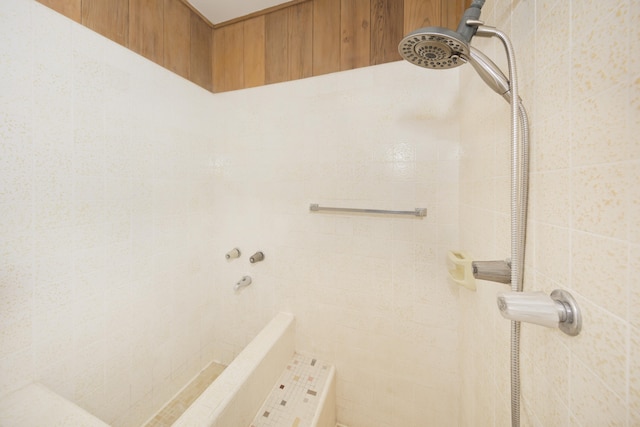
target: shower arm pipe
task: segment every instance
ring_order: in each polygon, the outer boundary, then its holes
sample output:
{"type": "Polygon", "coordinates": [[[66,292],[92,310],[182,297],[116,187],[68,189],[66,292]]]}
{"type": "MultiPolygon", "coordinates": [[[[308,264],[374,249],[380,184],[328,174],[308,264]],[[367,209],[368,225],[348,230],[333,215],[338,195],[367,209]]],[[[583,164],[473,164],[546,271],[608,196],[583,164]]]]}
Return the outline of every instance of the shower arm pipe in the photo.
{"type": "MultiPolygon", "coordinates": [[[[467,22],[468,25],[478,25],[476,35],[486,37],[497,37],[503,43],[508,60],[511,102],[512,163],[511,172],[511,260],[512,264],[511,275],[511,289],[515,292],[522,292],[526,221],[526,211],[528,195],[528,155],[525,151],[525,147],[520,147],[518,141],[520,118],[524,123],[525,117],[519,117],[520,106],[514,49],[508,37],[503,32],[492,27],[484,26],[481,21],[467,22]]],[[[511,411],[512,427],[520,427],[520,321],[511,321],[511,411]]],[[[528,138],[522,138],[528,144],[528,138]]]]}

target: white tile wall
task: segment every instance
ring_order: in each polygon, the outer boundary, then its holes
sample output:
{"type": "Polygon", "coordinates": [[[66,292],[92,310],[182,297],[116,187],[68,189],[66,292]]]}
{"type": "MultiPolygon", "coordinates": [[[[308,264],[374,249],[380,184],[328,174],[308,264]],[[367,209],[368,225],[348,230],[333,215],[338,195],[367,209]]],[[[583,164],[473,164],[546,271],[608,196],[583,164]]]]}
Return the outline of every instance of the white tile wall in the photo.
{"type": "MultiPolygon", "coordinates": [[[[484,259],[508,254],[508,108],[467,69],[461,73],[462,98],[458,96],[458,71],[433,73],[398,63],[214,96],[31,1],[0,2],[0,136],[2,140],[0,202],[2,243],[0,247],[0,392],[4,394],[36,379],[114,425],[135,425],[143,421],[212,358],[228,363],[278,309],[292,311],[298,317],[297,350],[334,362],[338,370],[338,418],[350,426],[424,425],[425,418],[446,426],[481,420],[482,425],[508,424],[508,323],[497,316],[494,299],[499,285],[481,284],[477,293],[461,292],[458,317],[458,291],[445,284],[443,255],[448,248],[461,247],[484,259]],[[430,214],[423,220],[307,213],[308,203],[405,209],[426,206],[430,214]],[[244,273],[254,276],[254,286],[234,294],[232,286],[244,273]],[[266,262],[250,266],[246,257],[257,249],[266,252],[266,262]],[[228,263],[222,255],[236,245],[245,256],[228,263]],[[463,156],[457,159],[460,122],[463,156]],[[462,373],[461,396],[454,380],[462,373]]],[[[525,425],[588,425],[592,422],[634,425],[640,422],[639,294],[632,277],[639,264],[638,123],[640,61],[620,53],[638,50],[640,9],[636,1],[487,1],[482,17],[512,34],[519,57],[522,94],[532,116],[532,205],[525,288],[549,291],[559,286],[571,289],[585,310],[584,333],[576,339],[535,327],[523,328],[523,417],[525,425]]],[[[477,39],[473,42],[503,65],[501,48],[491,41],[477,39]]]]}
{"type": "MultiPolygon", "coordinates": [[[[523,329],[522,379],[523,395],[522,425],[638,425],[639,409],[637,351],[637,285],[634,278],[638,240],[638,170],[640,155],[637,133],[637,98],[640,68],[635,55],[615,55],[616,50],[632,51],[640,42],[636,28],[640,10],[636,1],[488,0],[483,10],[483,19],[513,35],[524,101],[531,113],[532,143],[531,201],[525,290],[568,289],[576,296],[584,312],[584,328],[580,336],[571,339],[560,332],[526,325],[523,329]]],[[[476,119],[465,121],[462,128],[461,189],[461,246],[480,258],[509,255],[509,242],[497,236],[508,232],[508,223],[503,221],[508,200],[489,207],[473,197],[474,193],[508,192],[496,183],[510,166],[500,153],[508,150],[508,106],[487,92],[471,70],[464,70],[461,83],[470,93],[460,112],[476,119]],[[499,156],[498,163],[476,156],[488,139],[497,133],[505,134],[484,147],[499,156]],[[477,238],[479,231],[497,225],[494,236],[484,233],[485,241],[477,238]],[[498,121],[481,120],[488,115],[497,115],[498,121]],[[481,96],[493,107],[475,101],[481,96]],[[484,171],[492,171],[493,179],[488,179],[484,171]]],[[[495,311],[495,292],[504,287],[485,283],[480,289],[491,298],[463,294],[461,321],[469,329],[461,330],[461,360],[463,400],[472,402],[462,408],[461,425],[468,425],[473,419],[485,419],[484,425],[506,425],[509,415],[508,384],[508,333],[484,332],[507,323],[495,311]],[[486,394],[500,396],[491,406],[481,403],[486,394]],[[476,322],[480,315],[486,322],[476,322]]],[[[474,43],[492,55],[503,56],[502,48],[490,41],[474,39],[474,43]]]]}
{"type": "Polygon", "coordinates": [[[2,147],[0,185],[1,238],[0,251],[0,395],[36,380],[113,425],[139,425],[217,354],[209,310],[216,282],[209,261],[212,175],[207,160],[212,155],[213,127],[206,111],[212,102],[208,93],[30,0],[0,1],[0,131],[2,147]]]}
{"type": "Polygon", "coordinates": [[[403,62],[215,96],[30,0],[0,1],[0,134],[2,138],[0,220],[0,395],[36,380],[113,425],[138,426],[213,359],[228,363],[279,310],[292,311],[297,317],[297,350],[336,363],[339,419],[352,427],[422,426],[426,418],[454,426],[458,409],[457,316],[458,291],[445,281],[444,253],[458,243],[458,71],[433,75],[403,62]],[[333,205],[398,209],[429,208],[425,219],[316,214],[307,212],[311,202],[333,205]],[[245,274],[253,276],[253,285],[235,294],[232,285],[245,274]],[[266,261],[250,266],[248,256],[261,249],[266,261]],[[223,255],[237,245],[244,255],[228,262],[223,255]]]}
{"type": "MultiPolygon", "coordinates": [[[[508,424],[508,323],[496,315],[495,292],[503,286],[481,283],[476,294],[451,288],[445,283],[444,252],[454,246],[481,258],[505,257],[509,253],[508,184],[508,116],[506,104],[483,86],[470,69],[456,71],[435,73],[398,63],[214,96],[30,0],[0,2],[0,136],[2,141],[0,200],[0,395],[36,379],[113,425],[138,425],[212,359],[228,362],[279,309],[293,312],[297,318],[297,350],[335,363],[337,370],[338,418],[349,426],[422,426],[426,417],[439,425],[508,424]],[[429,208],[427,219],[309,214],[311,203],[400,209],[429,208]],[[232,285],[246,273],[255,278],[253,286],[234,294],[232,285]],[[261,249],[266,261],[250,266],[247,256],[261,249]],[[229,262],[222,255],[237,245],[244,255],[229,262]]],[[[488,0],[482,18],[512,34],[521,68],[522,94],[532,116],[532,202],[525,288],[549,291],[559,286],[572,290],[585,310],[584,334],[576,338],[535,327],[523,327],[523,419],[525,425],[637,424],[640,420],[639,294],[632,278],[640,262],[638,170],[640,155],[637,143],[640,67],[637,56],[639,7],[635,1],[488,0]]],[[[494,41],[475,39],[474,43],[503,66],[502,50],[494,41]]]]}
{"type": "Polygon", "coordinates": [[[228,263],[221,258],[214,261],[229,287],[241,274],[251,274],[255,283],[238,295],[238,306],[221,306],[232,325],[242,323],[250,313],[263,312],[265,303],[296,314],[297,351],[336,363],[338,419],[349,426],[424,426],[425,411],[444,425],[456,419],[458,369],[451,356],[457,352],[457,290],[448,286],[444,274],[444,250],[457,243],[457,178],[458,174],[457,121],[453,115],[458,74],[453,71],[443,80],[402,62],[392,64],[215,96],[228,115],[215,156],[216,180],[216,252],[223,253],[236,245],[249,254],[259,249],[265,252],[265,262],[249,266],[246,256],[228,263]],[[309,203],[350,207],[400,209],[429,208],[426,219],[308,213],[309,203]]]}

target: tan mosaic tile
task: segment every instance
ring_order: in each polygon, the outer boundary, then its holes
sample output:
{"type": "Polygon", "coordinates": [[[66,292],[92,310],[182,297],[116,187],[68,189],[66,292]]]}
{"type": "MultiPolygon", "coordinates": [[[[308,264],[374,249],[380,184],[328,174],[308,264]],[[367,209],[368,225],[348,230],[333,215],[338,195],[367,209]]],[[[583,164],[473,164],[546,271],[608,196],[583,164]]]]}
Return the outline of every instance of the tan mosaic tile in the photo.
{"type": "Polygon", "coordinates": [[[171,401],[152,419],[144,427],[167,427],[172,425],[185,411],[224,370],[226,366],[213,362],[204,370],[181,392],[171,401]]]}

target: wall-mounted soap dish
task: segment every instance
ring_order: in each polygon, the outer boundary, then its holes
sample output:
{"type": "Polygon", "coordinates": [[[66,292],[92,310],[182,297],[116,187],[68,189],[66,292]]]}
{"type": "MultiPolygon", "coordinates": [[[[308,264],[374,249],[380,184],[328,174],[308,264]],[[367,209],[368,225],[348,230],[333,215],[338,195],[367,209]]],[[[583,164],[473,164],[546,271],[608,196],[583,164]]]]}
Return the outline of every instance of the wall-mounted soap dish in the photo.
{"type": "Polygon", "coordinates": [[[473,261],[465,252],[459,251],[449,251],[447,255],[447,267],[450,281],[455,284],[462,286],[470,290],[475,291],[476,287],[475,279],[473,275],[472,262],[473,261]]]}

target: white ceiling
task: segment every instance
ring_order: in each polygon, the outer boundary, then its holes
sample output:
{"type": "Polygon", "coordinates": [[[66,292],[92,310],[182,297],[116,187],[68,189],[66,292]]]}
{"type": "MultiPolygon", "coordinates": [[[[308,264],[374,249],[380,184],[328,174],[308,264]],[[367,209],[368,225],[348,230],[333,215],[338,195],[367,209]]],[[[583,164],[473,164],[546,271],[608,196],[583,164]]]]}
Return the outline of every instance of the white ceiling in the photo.
{"type": "Polygon", "coordinates": [[[263,10],[273,6],[287,2],[287,0],[188,0],[191,5],[196,9],[212,23],[216,24],[247,15],[257,11],[263,10]]]}

